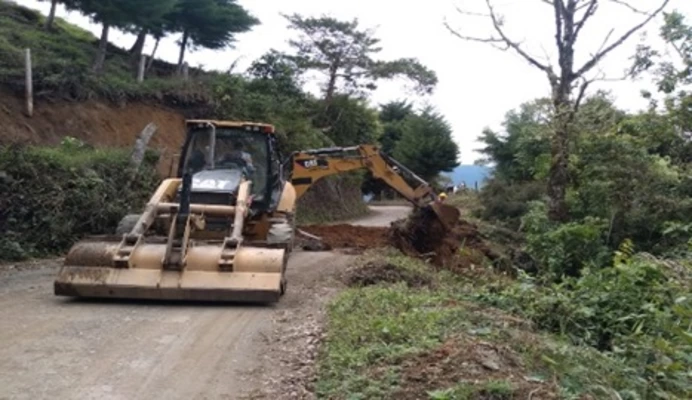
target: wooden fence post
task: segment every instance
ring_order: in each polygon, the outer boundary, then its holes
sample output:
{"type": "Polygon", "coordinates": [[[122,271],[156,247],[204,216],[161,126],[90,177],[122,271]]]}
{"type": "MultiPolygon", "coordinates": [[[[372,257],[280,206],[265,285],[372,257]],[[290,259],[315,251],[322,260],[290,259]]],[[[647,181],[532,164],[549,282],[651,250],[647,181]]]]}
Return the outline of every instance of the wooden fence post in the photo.
{"type": "Polygon", "coordinates": [[[189,66],[187,62],[186,61],[183,65],[183,78],[186,82],[189,78],[189,66]]]}
{"type": "Polygon", "coordinates": [[[146,64],[146,55],[142,54],[140,58],[139,66],[138,67],[137,82],[141,83],[144,79],[145,68],[146,64]]]}
{"type": "Polygon", "coordinates": [[[28,47],[25,51],[25,83],[26,105],[26,112],[27,116],[32,117],[33,115],[33,92],[32,69],[31,51],[28,47]]]}
{"type": "Polygon", "coordinates": [[[151,122],[141,131],[137,138],[132,150],[130,163],[133,169],[131,179],[132,181],[135,177],[143,160],[148,144],[151,138],[158,128],[155,123],[151,122]]]}

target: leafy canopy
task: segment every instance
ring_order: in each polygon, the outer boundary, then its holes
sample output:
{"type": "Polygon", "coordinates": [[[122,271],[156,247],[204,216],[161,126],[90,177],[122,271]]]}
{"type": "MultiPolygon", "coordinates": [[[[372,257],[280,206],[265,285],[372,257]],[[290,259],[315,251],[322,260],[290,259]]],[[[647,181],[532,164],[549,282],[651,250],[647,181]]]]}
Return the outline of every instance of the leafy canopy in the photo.
{"type": "Polygon", "coordinates": [[[289,28],[300,32],[298,39],[290,39],[289,44],[297,51],[293,58],[302,71],[317,71],[327,75],[327,80],[324,85],[325,97],[329,101],[339,85],[343,85],[343,90],[347,93],[360,93],[365,90],[376,90],[376,81],[382,79],[391,79],[399,76],[407,78],[415,84],[415,90],[419,93],[431,93],[437,83],[437,75],[413,58],[406,58],[393,61],[380,61],[373,57],[383,49],[379,45],[380,39],[376,38],[372,30],[361,29],[357,19],[350,21],[342,21],[328,16],[314,17],[305,17],[297,14],[283,15],[289,22],[289,28]]]}

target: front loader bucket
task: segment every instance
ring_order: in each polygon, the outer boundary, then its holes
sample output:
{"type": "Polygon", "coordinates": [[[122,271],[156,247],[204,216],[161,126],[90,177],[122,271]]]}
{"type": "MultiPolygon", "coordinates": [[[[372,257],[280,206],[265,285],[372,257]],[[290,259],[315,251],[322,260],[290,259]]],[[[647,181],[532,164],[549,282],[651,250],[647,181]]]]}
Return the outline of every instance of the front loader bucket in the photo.
{"type": "Polygon", "coordinates": [[[193,246],[188,249],[185,262],[180,270],[166,269],[162,263],[166,250],[166,243],[144,243],[137,246],[130,257],[129,267],[114,267],[113,258],[121,238],[101,238],[97,240],[85,240],[78,243],[70,250],[54,284],[54,295],[75,297],[172,300],[215,301],[253,303],[271,303],[279,301],[284,289],[284,273],[287,260],[283,249],[252,247],[239,247],[235,254],[231,271],[219,268],[219,260],[222,250],[222,245],[205,244],[193,246]]]}

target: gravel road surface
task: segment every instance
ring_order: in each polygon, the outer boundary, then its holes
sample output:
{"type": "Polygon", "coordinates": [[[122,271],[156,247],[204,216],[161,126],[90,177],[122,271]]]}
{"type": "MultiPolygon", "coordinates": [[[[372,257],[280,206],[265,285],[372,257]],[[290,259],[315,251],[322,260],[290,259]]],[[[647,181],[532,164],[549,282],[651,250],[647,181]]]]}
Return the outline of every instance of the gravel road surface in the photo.
{"type": "MultiPolygon", "coordinates": [[[[324,302],[339,289],[333,275],[353,261],[353,257],[339,252],[304,252],[298,250],[293,254],[288,267],[288,292],[279,304],[267,307],[251,306],[122,301],[79,301],[53,296],[52,283],[62,260],[55,260],[0,266],[0,399],[183,399],[308,398],[305,377],[310,371],[309,359],[313,356],[319,339],[321,311],[324,302]]],[[[356,224],[388,226],[391,221],[405,216],[410,208],[403,206],[373,207],[371,216],[348,222],[356,224]]]]}

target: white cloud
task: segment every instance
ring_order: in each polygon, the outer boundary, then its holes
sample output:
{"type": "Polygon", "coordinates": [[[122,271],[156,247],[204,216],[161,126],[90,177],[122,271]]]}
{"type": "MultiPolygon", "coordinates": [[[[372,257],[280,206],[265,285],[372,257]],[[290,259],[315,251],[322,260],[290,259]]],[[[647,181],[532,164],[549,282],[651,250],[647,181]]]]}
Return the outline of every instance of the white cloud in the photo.
{"type": "MultiPolygon", "coordinates": [[[[479,156],[472,150],[478,146],[476,139],[485,126],[498,127],[507,111],[523,102],[548,94],[548,82],[542,73],[511,52],[502,52],[482,44],[462,41],[450,34],[442,24],[446,16],[453,27],[460,27],[467,35],[482,35],[489,32],[487,22],[456,14],[455,5],[483,7],[483,0],[386,1],[382,0],[319,1],[311,0],[239,0],[241,4],[261,20],[262,24],[249,33],[239,35],[236,48],[222,52],[202,51],[187,54],[186,58],[191,65],[225,70],[237,59],[239,68],[244,69],[254,60],[271,48],[287,49],[287,40],[291,34],[281,13],[298,13],[306,15],[328,14],[343,19],[358,18],[364,26],[376,27],[383,49],[381,58],[417,57],[423,63],[437,72],[440,80],[435,94],[427,100],[444,114],[453,126],[455,138],[462,150],[462,163],[472,163],[479,156]]],[[[549,8],[537,0],[497,0],[497,10],[506,17],[508,31],[518,40],[522,40],[534,56],[554,59],[553,26],[549,8]]],[[[643,18],[615,4],[603,3],[598,14],[586,27],[578,43],[576,63],[583,63],[584,59],[598,49],[611,28],[615,29],[613,39],[643,18]]],[[[612,90],[618,106],[634,111],[646,105],[639,95],[645,83],[624,81],[593,84],[591,91],[601,88],[612,90]]],[[[619,75],[628,63],[640,36],[634,35],[624,46],[610,54],[600,69],[613,76],[619,75]]],[[[375,104],[407,96],[402,82],[386,82],[371,97],[375,104]]],[[[177,36],[172,36],[161,42],[157,55],[173,63],[178,59],[177,36]]],[[[99,35],[100,27],[89,22],[87,18],[76,13],[67,14],[61,7],[57,14],[99,35]]],[[[668,10],[675,8],[687,15],[692,15],[692,0],[671,0],[668,10]]],[[[112,32],[111,41],[121,46],[131,46],[134,36],[120,32],[112,32]]],[[[24,0],[18,2],[47,13],[49,3],[24,0]]],[[[660,18],[646,27],[649,39],[656,39],[660,22],[660,18]]],[[[635,0],[631,3],[645,9],[658,1],[635,0]]],[[[150,52],[153,45],[150,41],[144,51],[150,52]]]]}

